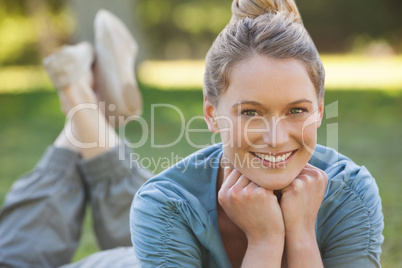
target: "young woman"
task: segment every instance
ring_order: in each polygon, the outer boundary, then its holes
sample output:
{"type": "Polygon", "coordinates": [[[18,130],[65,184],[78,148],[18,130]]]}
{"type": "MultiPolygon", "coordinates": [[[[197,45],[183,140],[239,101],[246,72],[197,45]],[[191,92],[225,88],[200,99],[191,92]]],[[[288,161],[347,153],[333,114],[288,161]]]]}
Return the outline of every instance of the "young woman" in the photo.
{"type": "Polygon", "coordinates": [[[135,196],[131,213],[131,232],[134,249],[142,267],[330,267],[378,267],[382,241],[383,219],[378,189],[369,172],[333,150],[316,144],[317,132],[323,114],[324,72],[320,58],[312,40],[303,26],[297,8],[292,0],[233,0],[233,18],[217,38],[207,55],[204,82],[204,116],[210,130],[220,134],[222,143],[201,150],[146,182],[135,196]]]}

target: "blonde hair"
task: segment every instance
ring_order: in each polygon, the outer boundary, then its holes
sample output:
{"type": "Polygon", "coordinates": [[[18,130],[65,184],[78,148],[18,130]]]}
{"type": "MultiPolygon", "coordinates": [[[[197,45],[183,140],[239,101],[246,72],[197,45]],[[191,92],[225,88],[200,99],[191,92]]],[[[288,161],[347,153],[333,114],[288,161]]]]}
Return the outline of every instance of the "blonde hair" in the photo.
{"type": "Polygon", "coordinates": [[[263,55],[277,59],[293,59],[300,60],[305,65],[311,80],[316,89],[317,97],[322,100],[324,93],[324,86],[325,72],[317,50],[310,36],[304,27],[299,13],[293,0],[233,0],[232,9],[233,16],[231,20],[216,39],[207,54],[204,78],[204,95],[213,105],[217,105],[221,94],[225,92],[229,85],[229,76],[231,68],[237,63],[255,55],[263,55]]]}

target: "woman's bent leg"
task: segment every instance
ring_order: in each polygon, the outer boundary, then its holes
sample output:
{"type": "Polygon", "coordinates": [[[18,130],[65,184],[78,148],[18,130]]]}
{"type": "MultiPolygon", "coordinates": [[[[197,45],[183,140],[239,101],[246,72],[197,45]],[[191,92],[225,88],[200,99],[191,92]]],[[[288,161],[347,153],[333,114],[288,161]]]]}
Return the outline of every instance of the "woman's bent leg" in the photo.
{"type": "Polygon", "coordinates": [[[43,157],[32,171],[15,182],[5,199],[4,206],[0,214],[0,267],[56,267],[70,262],[73,255],[78,245],[85,208],[85,195],[84,186],[76,164],[79,158],[79,154],[70,150],[51,146],[47,150],[43,157]]]}
{"type": "Polygon", "coordinates": [[[102,250],[107,249],[124,246],[131,246],[131,241],[129,223],[129,213],[132,200],[135,194],[142,184],[153,175],[150,171],[140,167],[136,161],[130,158],[129,149],[123,145],[119,146],[95,158],[88,160],[80,160],[79,167],[83,175],[84,180],[89,190],[89,195],[92,211],[95,235],[98,241],[99,246],[102,250]]]}

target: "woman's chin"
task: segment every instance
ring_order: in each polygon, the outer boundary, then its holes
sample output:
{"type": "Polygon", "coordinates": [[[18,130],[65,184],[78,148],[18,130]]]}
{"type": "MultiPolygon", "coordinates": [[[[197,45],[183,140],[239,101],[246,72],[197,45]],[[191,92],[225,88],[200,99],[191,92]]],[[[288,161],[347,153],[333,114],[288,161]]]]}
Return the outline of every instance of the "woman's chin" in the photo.
{"type": "Polygon", "coordinates": [[[243,174],[251,181],[260,186],[268,190],[281,190],[285,188],[290,185],[300,172],[296,170],[278,173],[263,172],[263,174],[260,172],[254,172],[257,170],[249,171],[245,170],[243,174]]]}

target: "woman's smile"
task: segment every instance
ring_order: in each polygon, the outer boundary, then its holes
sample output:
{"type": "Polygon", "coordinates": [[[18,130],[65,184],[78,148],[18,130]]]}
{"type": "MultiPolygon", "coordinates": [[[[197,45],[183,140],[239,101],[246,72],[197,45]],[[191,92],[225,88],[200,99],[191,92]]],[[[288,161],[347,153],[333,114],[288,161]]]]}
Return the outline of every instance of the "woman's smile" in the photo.
{"type": "Polygon", "coordinates": [[[275,153],[266,153],[250,152],[251,154],[260,159],[262,163],[265,167],[274,168],[282,168],[291,158],[296,152],[298,150],[294,150],[294,151],[275,153]]]}

